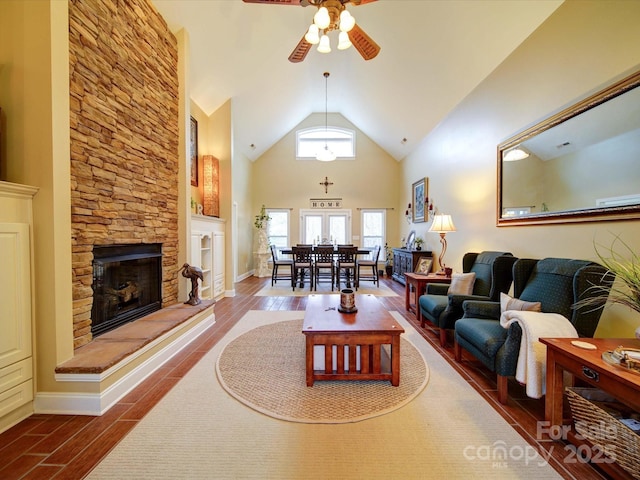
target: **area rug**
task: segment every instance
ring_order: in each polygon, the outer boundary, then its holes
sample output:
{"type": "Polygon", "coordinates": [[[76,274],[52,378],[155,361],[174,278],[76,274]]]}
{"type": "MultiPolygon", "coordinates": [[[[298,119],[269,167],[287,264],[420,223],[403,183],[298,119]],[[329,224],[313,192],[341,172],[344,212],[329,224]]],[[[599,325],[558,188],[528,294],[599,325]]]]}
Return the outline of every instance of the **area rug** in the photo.
{"type": "Polygon", "coordinates": [[[87,477],[94,480],[151,479],[155,480],[266,479],[290,480],[339,478],[343,480],[372,479],[472,478],[476,479],[562,479],[545,460],[549,454],[536,450],[499,414],[396,312],[391,313],[407,332],[403,335],[422,353],[429,367],[429,383],[420,394],[401,408],[387,414],[359,422],[340,424],[310,424],[282,421],[260,413],[241,404],[221,387],[215,373],[215,363],[226,344],[250,329],[271,323],[302,318],[302,311],[249,311],[129,433],[87,477]]]}
{"type": "MultiPolygon", "coordinates": [[[[259,296],[306,296],[310,294],[336,294],[341,291],[335,288],[332,292],[330,285],[324,284],[318,285],[317,290],[310,291],[308,284],[303,288],[296,287],[295,291],[293,291],[291,285],[281,281],[280,284],[276,283],[273,287],[269,284],[264,287],[254,295],[259,296]]],[[[379,288],[372,284],[361,285],[356,292],[358,294],[372,294],[378,296],[398,296],[395,292],[386,286],[381,284],[379,288]]],[[[343,284],[341,288],[345,288],[343,284]]]]}
{"type": "Polygon", "coordinates": [[[305,337],[302,333],[303,320],[292,320],[255,328],[235,339],[224,348],[216,364],[218,379],[227,392],[244,404],[264,414],[287,421],[307,423],[346,423],[364,420],[396,410],[410,401],[423,390],[428,380],[428,369],[422,354],[408,341],[401,338],[400,357],[401,380],[399,387],[393,387],[389,381],[316,381],[313,387],[306,387],[305,364],[305,337]]]}

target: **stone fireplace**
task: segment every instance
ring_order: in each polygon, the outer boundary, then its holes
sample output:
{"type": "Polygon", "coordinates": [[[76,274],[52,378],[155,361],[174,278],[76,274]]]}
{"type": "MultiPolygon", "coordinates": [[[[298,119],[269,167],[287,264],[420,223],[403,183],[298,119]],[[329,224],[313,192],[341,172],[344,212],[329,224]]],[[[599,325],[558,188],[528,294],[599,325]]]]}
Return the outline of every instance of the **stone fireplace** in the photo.
{"type": "Polygon", "coordinates": [[[159,270],[160,284],[153,303],[165,308],[178,302],[178,283],[179,213],[178,186],[180,182],[178,60],[177,40],[149,0],[114,1],[110,0],[71,0],[69,4],[71,185],[71,208],[73,288],[73,336],[76,350],[92,341],[94,336],[103,332],[101,324],[107,310],[126,320],[130,309],[151,291],[129,268],[130,262],[125,260],[115,271],[105,266],[98,245],[142,245],[161,244],[162,256],[151,260],[159,270]],[[102,293],[102,305],[94,305],[94,264],[114,278],[102,293]]]}
{"type": "Polygon", "coordinates": [[[147,315],[161,308],[162,245],[158,244],[139,244],[133,245],[93,246],[93,299],[91,333],[94,338],[119,326],[147,315]]]}

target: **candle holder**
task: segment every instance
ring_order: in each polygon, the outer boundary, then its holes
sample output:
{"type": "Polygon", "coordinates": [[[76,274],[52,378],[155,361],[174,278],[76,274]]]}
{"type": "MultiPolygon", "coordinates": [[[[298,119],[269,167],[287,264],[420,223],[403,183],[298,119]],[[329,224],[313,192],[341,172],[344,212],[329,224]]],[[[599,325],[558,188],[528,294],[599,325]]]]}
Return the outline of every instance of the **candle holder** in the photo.
{"type": "Polygon", "coordinates": [[[340,293],[340,305],[337,310],[342,313],[353,313],[357,312],[357,308],[355,305],[355,295],[353,289],[343,289],[340,293]]]}

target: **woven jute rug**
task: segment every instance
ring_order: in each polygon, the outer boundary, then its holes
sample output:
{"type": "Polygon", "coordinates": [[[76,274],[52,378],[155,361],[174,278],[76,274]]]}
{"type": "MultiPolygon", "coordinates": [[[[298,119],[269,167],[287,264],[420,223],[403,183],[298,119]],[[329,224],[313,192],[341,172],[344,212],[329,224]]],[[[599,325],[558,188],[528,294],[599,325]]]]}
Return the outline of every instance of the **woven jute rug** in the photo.
{"type": "Polygon", "coordinates": [[[227,392],[244,404],[264,414],[283,420],[306,423],[345,423],[361,421],[393,411],[407,404],[423,390],[428,381],[428,369],[424,357],[409,341],[401,339],[400,356],[400,385],[394,388],[389,381],[316,381],[313,387],[306,387],[305,366],[305,338],[302,332],[302,320],[292,320],[254,328],[229,343],[221,353],[216,364],[216,370],[219,381],[227,392]]]}
{"type": "MultiPolygon", "coordinates": [[[[182,479],[195,480],[230,479],[327,480],[395,479],[414,480],[449,478],[482,480],[536,480],[561,478],[547,462],[550,452],[541,451],[542,455],[509,424],[510,417],[501,415],[397,312],[390,313],[406,331],[402,336],[421,352],[429,367],[429,383],[418,396],[401,408],[365,421],[339,424],[312,424],[282,421],[248,408],[221,388],[214,367],[225,345],[249,330],[264,325],[303,318],[305,311],[266,311],[252,310],[247,313],[151,410],[86,478],[93,480],[171,480],[182,479]]],[[[554,453],[550,461],[557,466],[566,453],[554,453]]]]}

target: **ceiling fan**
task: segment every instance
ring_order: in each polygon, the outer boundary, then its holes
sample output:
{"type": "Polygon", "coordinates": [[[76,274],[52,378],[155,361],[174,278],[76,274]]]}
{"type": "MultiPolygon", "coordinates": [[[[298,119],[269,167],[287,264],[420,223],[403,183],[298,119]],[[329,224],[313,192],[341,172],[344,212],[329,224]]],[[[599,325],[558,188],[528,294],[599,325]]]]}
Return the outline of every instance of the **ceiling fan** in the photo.
{"type": "Polygon", "coordinates": [[[318,51],[325,53],[330,52],[329,39],[327,33],[336,30],[340,31],[338,49],[345,49],[353,45],[365,60],[369,60],[377,56],[381,48],[355,23],[355,20],[346,9],[346,4],[350,3],[357,6],[373,2],[377,0],[242,0],[246,3],[251,3],[281,5],[293,5],[305,7],[311,5],[317,7],[318,11],[314,17],[313,23],[289,56],[289,61],[296,63],[303,61],[314,44],[319,44],[318,51]]]}

